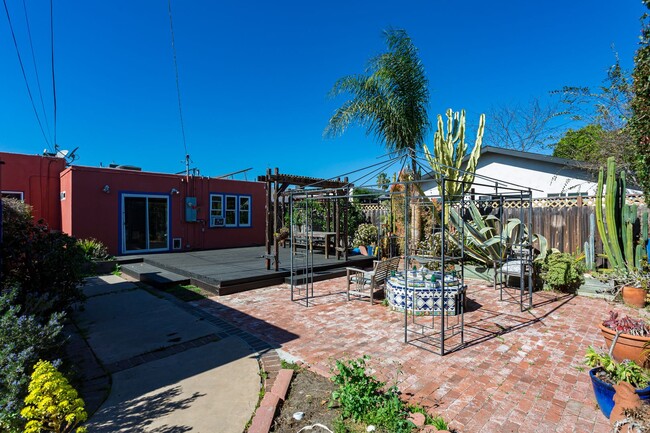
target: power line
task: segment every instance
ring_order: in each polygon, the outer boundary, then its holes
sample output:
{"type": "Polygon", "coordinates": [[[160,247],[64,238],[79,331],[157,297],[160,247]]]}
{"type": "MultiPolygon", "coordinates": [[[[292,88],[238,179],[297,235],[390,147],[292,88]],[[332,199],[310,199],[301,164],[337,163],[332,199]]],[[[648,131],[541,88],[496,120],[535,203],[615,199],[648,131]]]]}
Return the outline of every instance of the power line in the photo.
{"type": "Polygon", "coordinates": [[[16,51],[20,66],[24,81],[26,85],[30,101],[39,126],[47,146],[51,148],[51,145],[48,139],[39,116],[32,94],[26,75],[24,66],[15,35],[6,0],[3,0],[4,7],[11,32],[14,45],[16,51]]]}
{"type": "Polygon", "coordinates": [[[51,133],[44,103],[40,79],[36,62],[30,26],[28,16],[26,4],[26,0],[23,0],[23,7],[25,18],[26,26],[28,37],[31,53],[37,84],[38,91],[46,127],[49,136],[50,132],[51,133]]]}
{"type": "Polygon", "coordinates": [[[189,156],[187,148],[184,125],[182,109],[178,67],[177,62],[177,55],[176,50],[173,23],[172,15],[171,0],[168,0],[168,9],[170,24],[171,38],[173,54],[173,58],[175,70],[175,75],[177,94],[178,103],[182,137],[185,154],[186,167],[189,167],[189,156]]]}
{"type": "Polygon", "coordinates": [[[55,74],[54,42],[53,21],[53,0],[50,0],[50,25],[51,47],[51,74],[52,78],[53,100],[53,130],[54,132],[53,137],[55,152],[57,151],[57,99],[56,95],[55,74]]]}

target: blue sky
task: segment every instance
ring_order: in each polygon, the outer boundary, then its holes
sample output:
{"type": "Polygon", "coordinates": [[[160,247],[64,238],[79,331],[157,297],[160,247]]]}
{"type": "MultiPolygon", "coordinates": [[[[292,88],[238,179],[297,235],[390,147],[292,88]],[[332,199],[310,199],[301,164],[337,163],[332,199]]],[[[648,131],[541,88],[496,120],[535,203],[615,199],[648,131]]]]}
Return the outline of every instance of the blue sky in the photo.
{"type": "MultiPolygon", "coordinates": [[[[613,44],[625,68],[632,68],[644,7],[639,0],[588,0],[532,2],[520,1],[423,1],[233,2],[172,0],[173,16],[187,146],[195,165],[203,175],[213,176],[251,167],[248,180],[264,173],[267,167],[279,167],[283,173],[328,177],[375,163],[384,148],[360,128],[353,128],[337,139],[322,139],[322,132],[332,112],[344,100],[327,98],[328,91],[339,77],[362,72],[368,59],[384,50],[383,28],[405,28],[418,48],[431,84],[431,118],[449,108],[466,109],[471,123],[492,106],[527,102],[532,97],[545,98],[548,92],[566,85],[599,86],[614,60],[613,44]]],[[[184,154],[178,110],[167,0],[108,1],[54,0],[55,59],[58,113],[57,142],[62,149],[79,147],[77,164],[92,165],[115,163],[137,165],[151,171],[174,172],[182,171],[184,154]]],[[[37,154],[47,147],[36,121],[23,80],[6,17],[0,17],[0,94],[0,151],[37,154]]],[[[26,2],[50,132],[53,118],[49,47],[49,2],[26,2]]],[[[6,0],[37,107],[41,109],[26,29],[22,0],[6,0]]]]}

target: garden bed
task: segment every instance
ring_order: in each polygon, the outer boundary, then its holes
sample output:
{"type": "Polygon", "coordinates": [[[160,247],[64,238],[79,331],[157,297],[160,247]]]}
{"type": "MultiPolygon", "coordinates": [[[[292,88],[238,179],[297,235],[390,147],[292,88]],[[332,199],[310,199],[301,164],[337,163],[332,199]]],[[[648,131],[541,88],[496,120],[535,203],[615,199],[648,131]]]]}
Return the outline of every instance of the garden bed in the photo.
{"type": "MultiPolygon", "coordinates": [[[[331,380],[308,370],[301,369],[296,371],[291,383],[288,396],[275,420],[274,425],[271,431],[277,433],[294,433],[304,427],[318,423],[326,426],[334,432],[333,424],[340,415],[340,408],[328,408],[332,393],[337,387],[331,380]],[[297,412],[304,412],[304,417],[300,420],[295,420],[292,415],[297,412]]],[[[314,427],[314,432],[325,431],[314,427]]]]}

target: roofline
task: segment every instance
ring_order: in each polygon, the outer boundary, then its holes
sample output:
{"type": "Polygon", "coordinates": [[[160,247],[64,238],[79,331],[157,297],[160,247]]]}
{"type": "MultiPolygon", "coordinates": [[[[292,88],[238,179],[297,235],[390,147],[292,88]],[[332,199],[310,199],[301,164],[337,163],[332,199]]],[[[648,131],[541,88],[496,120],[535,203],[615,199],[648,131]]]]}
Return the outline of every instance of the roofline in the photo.
{"type": "MultiPolygon", "coordinates": [[[[520,158],[546,162],[565,166],[569,166],[579,168],[586,168],[587,163],[570,159],[551,156],[538,153],[502,148],[493,146],[485,146],[481,148],[480,156],[482,156],[487,153],[491,153],[498,154],[520,158]]],[[[463,162],[468,162],[470,155],[466,155],[463,160],[463,162]]]]}
{"type": "MultiPolygon", "coordinates": [[[[102,172],[106,172],[118,174],[123,174],[145,176],[153,176],[173,178],[185,178],[186,174],[169,173],[139,170],[122,169],[110,167],[100,167],[80,165],[71,165],[61,172],[62,175],[71,171],[102,172]]],[[[248,180],[228,179],[199,175],[196,176],[191,176],[189,177],[200,179],[207,179],[219,181],[230,182],[262,183],[254,180],[248,180]]]]}

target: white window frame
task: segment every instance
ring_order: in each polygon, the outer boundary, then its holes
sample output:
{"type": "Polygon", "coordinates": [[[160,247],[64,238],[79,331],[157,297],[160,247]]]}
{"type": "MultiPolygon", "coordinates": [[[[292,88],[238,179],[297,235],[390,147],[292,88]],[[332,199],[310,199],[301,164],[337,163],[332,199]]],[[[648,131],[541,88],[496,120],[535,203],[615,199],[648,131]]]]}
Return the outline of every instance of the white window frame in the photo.
{"type": "Polygon", "coordinates": [[[234,194],[224,194],[224,200],[223,211],[224,217],[225,227],[238,227],[238,218],[239,214],[238,203],[238,196],[234,194]],[[228,224],[227,220],[228,220],[227,216],[229,211],[234,213],[234,224],[228,224]],[[233,197],[234,201],[234,205],[235,205],[234,209],[228,209],[228,199],[233,197]]]}
{"type": "Polygon", "coordinates": [[[248,194],[211,193],[209,194],[210,202],[209,227],[244,228],[248,228],[252,227],[252,209],[253,203],[252,195],[248,194]],[[248,218],[246,223],[240,223],[241,202],[244,199],[248,200],[248,218]],[[221,201],[221,213],[216,213],[213,207],[213,198],[219,197],[221,201]],[[227,212],[234,212],[234,223],[228,224],[227,221],[227,212]],[[223,218],[224,225],[217,225],[213,224],[213,217],[223,218]],[[227,208],[228,203],[228,199],[234,199],[234,208],[227,208]]]}
{"type": "Polygon", "coordinates": [[[15,195],[19,195],[19,200],[24,202],[24,193],[21,191],[14,191],[4,190],[0,192],[4,198],[8,198],[4,196],[7,194],[15,195]]]}
{"type": "Polygon", "coordinates": [[[238,207],[237,216],[237,222],[239,227],[251,227],[252,215],[252,196],[248,195],[239,195],[237,198],[237,209],[238,207]],[[248,218],[246,223],[242,224],[240,223],[241,219],[241,203],[242,199],[248,200],[248,208],[246,212],[248,213],[248,218]]]}
{"type": "Polygon", "coordinates": [[[213,224],[213,217],[224,218],[225,218],[224,213],[224,206],[225,206],[223,194],[210,194],[210,212],[209,217],[210,215],[209,226],[212,227],[217,227],[219,226],[213,224]],[[220,213],[216,213],[216,209],[214,208],[213,207],[213,198],[220,198],[221,204],[221,211],[220,213]]]}

